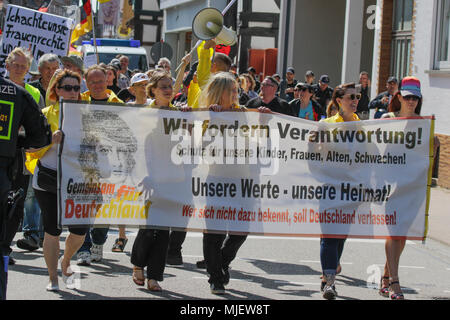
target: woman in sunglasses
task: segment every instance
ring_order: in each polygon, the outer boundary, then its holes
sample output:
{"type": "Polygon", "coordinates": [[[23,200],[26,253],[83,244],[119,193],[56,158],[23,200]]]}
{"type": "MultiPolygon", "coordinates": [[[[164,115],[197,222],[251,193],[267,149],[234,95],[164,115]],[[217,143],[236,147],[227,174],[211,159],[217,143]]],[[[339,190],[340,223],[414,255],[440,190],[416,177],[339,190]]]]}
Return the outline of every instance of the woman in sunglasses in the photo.
{"type": "Polygon", "coordinates": [[[294,100],[289,103],[293,111],[294,116],[305,119],[315,121],[319,121],[323,115],[320,104],[311,98],[314,96],[313,86],[305,83],[299,83],[295,86],[294,93],[297,93],[299,98],[294,100]]]}
{"type": "MultiPolygon", "coordinates": [[[[420,81],[414,77],[406,77],[402,80],[400,89],[393,97],[388,107],[388,112],[382,115],[381,119],[399,118],[416,117],[420,115],[422,104],[422,97],[420,87],[420,81]]],[[[404,239],[387,239],[385,243],[386,261],[384,269],[384,273],[380,285],[379,294],[385,297],[389,297],[394,300],[403,300],[404,298],[399,282],[399,278],[398,274],[400,257],[405,246],[406,240],[404,239]]]]}
{"type": "MultiPolygon", "coordinates": [[[[345,237],[340,238],[321,238],[320,245],[320,258],[323,272],[322,277],[321,289],[324,298],[330,300],[336,298],[337,294],[335,286],[335,276],[341,272],[340,260],[343,250],[345,241],[345,237]]],[[[334,91],[330,102],[329,107],[334,106],[339,111],[333,116],[322,120],[320,122],[335,123],[360,120],[356,113],[358,103],[360,95],[356,91],[355,83],[348,83],[336,87],[334,91]]]]}
{"type": "MultiPolygon", "coordinates": [[[[58,228],[57,217],[57,195],[56,191],[57,187],[57,153],[58,145],[62,139],[62,133],[59,129],[59,100],[80,100],[80,88],[81,78],[79,74],[68,70],[57,70],[54,75],[49,88],[50,96],[53,101],[57,101],[56,103],[42,110],[47,119],[53,133],[52,144],[44,149],[37,150],[33,153],[27,154],[27,167],[33,174],[33,180],[32,185],[42,213],[44,229],[45,235],[44,234],[43,252],[49,275],[49,282],[46,288],[49,291],[58,291],[58,263],[60,247],[59,244],[59,238],[62,230],[58,228]]],[[[65,242],[65,249],[63,258],[61,262],[61,269],[63,281],[69,285],[73,282],[73,274],[70,269],[70,261],[72,257],[83,244],[87,228],[81,228],[69,227],[70,233],[65,242]]]]}

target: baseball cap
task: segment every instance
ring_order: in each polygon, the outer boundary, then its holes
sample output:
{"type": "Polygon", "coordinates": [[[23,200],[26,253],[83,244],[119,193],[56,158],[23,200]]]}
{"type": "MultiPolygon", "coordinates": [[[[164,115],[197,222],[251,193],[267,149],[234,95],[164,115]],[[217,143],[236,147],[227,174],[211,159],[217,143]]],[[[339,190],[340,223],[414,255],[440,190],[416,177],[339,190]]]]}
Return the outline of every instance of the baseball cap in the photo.
{"type": "Polygon", "coordinates": [[[122,69],[121,68],[120,60],[115,58],[111,60],[109,64],[111,66],[117,69],[118,70],[122,69]]]}
{"type": "Polygon", "coordinates": [[[401,95],[404,96],[412,95],[416,96],[420,98],[422,97],[421,92],[421,85],[419,80],[415,77],[414,77],[409,76],[402,79],[400,91],[401,95]]]}
{"type": "Polygon", "coordinates": [[[131,78],[130,82],[130,86],[132,86],[137,83],[145,81],[149,81],[149,78],[146,74],[142,73],[137,73],[131,78]]]}
{"type": "Polygon", "coordinates": [[[322,75],[320,78],[320,82],[327,84],[329,84],[330,80],[328,75],[322,75]]]}
{"type": "Polygon", "coordinates": [[[83,61],[79,56],[75,55],[70,55],[68,56],[64,56],[60,57],[61,62],[66,62],[70,63],[74,65],[83,72],[84,72],[84,65],[83,61]]]}
{"type": "Polygon", "coordinates": [[[387,83],[389,83],[393,82],[398,83],[398,79],[394,76],[392,76],[388,78],[387,83]]]}
{"type": "Polygon", "coordinates": [[[287,71],[285,72],[295,74],[295,70],[291,67],[287,68],[287,71]]]}

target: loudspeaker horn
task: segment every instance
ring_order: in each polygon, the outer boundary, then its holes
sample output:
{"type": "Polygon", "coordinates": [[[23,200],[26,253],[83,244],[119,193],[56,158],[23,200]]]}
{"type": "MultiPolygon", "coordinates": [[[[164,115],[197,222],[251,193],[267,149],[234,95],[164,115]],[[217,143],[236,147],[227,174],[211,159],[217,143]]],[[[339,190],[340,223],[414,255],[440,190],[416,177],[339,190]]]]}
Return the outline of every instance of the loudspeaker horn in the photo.
{"type": "Polygon", "coordinates": [[[232,29],[224,27],[224,22],[222,13],[218,9],[214,8],[204,8],[197,13],[193,20],[192,25],[192,29],[194,34],[198,39],[203,40],[208,40],[215,39],[216,43],[231,46],[235,44],[237,40],[237,35],[232,29]]]}

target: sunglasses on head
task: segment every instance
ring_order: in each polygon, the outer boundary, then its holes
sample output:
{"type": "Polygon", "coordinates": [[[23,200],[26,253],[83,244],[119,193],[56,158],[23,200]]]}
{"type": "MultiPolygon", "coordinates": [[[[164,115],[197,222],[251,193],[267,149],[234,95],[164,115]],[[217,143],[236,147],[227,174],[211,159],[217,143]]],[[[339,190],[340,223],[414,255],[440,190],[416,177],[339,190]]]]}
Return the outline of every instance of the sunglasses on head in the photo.
{"type": "Polygon", "coordinates": [[[62,89],[68,92],[72,91],[72,90],[76,92],[80,91],[80,88],[82,88],[78,85],[73,85],[75,86],[69,85],[65,85],[63,86],[58,86],[58,89],[62,89]]]}

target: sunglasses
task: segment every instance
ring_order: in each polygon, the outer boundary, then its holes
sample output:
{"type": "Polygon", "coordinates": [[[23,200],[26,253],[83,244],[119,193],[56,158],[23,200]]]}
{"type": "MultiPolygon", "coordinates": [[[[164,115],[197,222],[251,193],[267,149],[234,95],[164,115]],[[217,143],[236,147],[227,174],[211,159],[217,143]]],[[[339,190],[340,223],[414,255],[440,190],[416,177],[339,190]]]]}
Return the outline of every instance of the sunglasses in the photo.
{"type": "Polygon", "coordinates": [[[63,89],[65,91],[69,92],[73,90],[73,91],[78,92],[79,92],[81,87],[78,85],[73,85],[75,86],[69,85],[65,85],[63,86],[58,86],[58,89],[63,89]]]}
{"type": "Polygon", "coordinates": [[[418,96],[412,95],[406,95],[408,96],[404,96],[403,99],[408,101],[412,100],[413,101],[419,101],[420,98],[418,96]]]}
{"type": "Polygon", "coordinates": [[[351,94],[346,96],[350,98],[350,100],[360,100],[361,98],[361,94],[351,94]]]}

